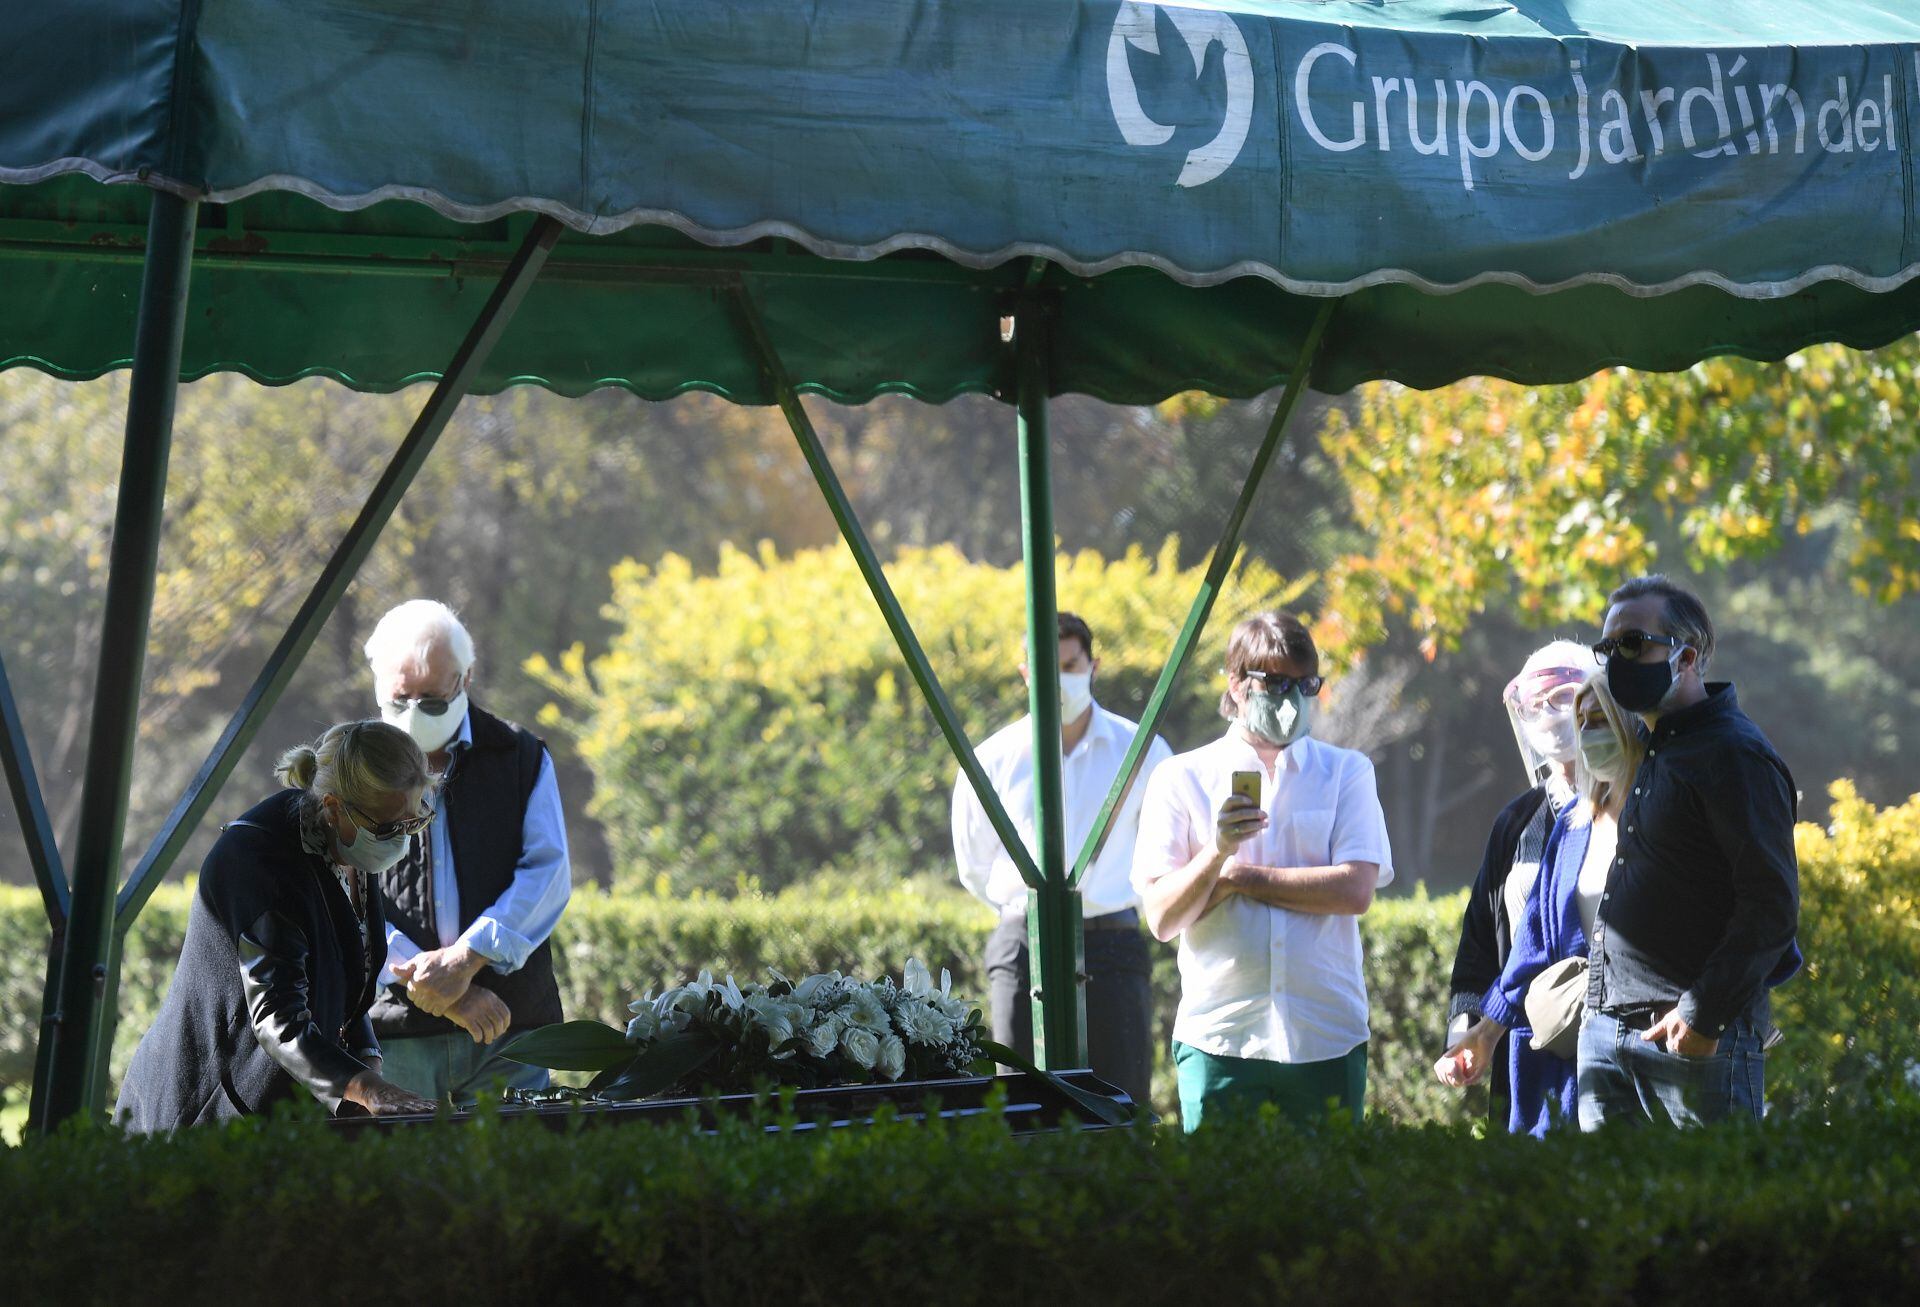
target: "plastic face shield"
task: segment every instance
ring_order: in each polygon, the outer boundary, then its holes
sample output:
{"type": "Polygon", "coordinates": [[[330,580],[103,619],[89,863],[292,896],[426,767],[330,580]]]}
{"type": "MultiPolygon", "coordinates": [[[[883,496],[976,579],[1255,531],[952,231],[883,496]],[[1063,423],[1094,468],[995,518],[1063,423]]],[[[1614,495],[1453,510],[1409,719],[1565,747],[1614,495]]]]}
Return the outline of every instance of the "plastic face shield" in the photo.
{"type": "Polygon", "coordinates": [[[1578,732],[1574,717],[1575,698],[1586,677],[1586,668],[1561,666],[1526,671],[1509,682],[1502,696],[1530,786],[1539,784],[1551,774],[1555,763],[1571,761],[1577,748],[1578,732]]]}

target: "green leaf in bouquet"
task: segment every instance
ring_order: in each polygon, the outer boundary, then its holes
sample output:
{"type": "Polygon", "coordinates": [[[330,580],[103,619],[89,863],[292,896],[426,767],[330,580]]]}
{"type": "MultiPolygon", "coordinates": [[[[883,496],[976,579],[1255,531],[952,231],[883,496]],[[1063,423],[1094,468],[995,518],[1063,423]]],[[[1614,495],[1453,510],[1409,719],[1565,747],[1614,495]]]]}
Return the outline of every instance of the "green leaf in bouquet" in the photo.
{"type": "Polygon", "coordinates": [[[516,1062],[557,1070],[598,1072],[634,1059],[636,1047],[626,1040],[621,1030],[593,1020],[576,1020],[527,1031],[507,1041],[498,1051],[501,1056],[516,1062]]]}
{"type": "Polygon", "coordinates": [[[1043,1070],[1011,1048],[992,1040],[981,1040],[978,1045],[984,1054],[1002,1064],[1043,1079],[1099,1120],[1111,1126],[1126,1125],[1131,1119],[1131,1114],[1114,1101],[1079,1089],[1052,1072],[1043,1070]]]}
{"type": "Polygon", "coordinates": [[[637,1056],[608,1066],[595,1075],[584,1088],[584,1093],[589,1096],[597,1095],[617,1081],[629,1071],[637,1056]]]}
{"type": "Polygon", "coordinates": [[[649,1097],[669,1089],[703,1066],[721,1050],[721,1044],[705,1032],[686,1031],[660,1038],[633,1061],[620,1076],[600,1089],[601,1096],[611,1101],[629,1101],[649,1097]]]}

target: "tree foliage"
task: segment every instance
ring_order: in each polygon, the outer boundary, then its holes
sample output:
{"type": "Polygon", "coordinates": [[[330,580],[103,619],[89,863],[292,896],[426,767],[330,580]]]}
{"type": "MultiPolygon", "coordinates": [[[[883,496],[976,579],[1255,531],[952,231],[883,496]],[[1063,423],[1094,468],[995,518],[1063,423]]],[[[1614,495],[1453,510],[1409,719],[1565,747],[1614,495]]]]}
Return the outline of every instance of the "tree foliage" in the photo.
{"type": "MultiPolygon", "coordinates": [[[[652,567],[630,559],[615,568],[608,616],[617,628],[606,652],[591,660],[577,643],[552,662],[536,655],[527,669],[559,697],[540,722],[568,733],[596,776],[592,814],[604,824],[621,874],[646,882],[661,874],[684,886],[727,886],[747,877],[777,887],[818,867],[846,862],[904,870],[944,866],[948,857],[948,795],[956,767],[851,559],[839,546],[784,556],[765,544],[755,555],[725,547],[711,576],[675,555],[652,567]]],[[[970,562],[952,547],[902,550],[888,576],[974,742],[1025,712],[1023,569],[970,562]]],[[[1097,696],[1117,711],[1137,716],[1199,582],[1200,569],[1179,567],[1172,539],[1154,557],[1135,550],[1109,561],[1088,550],[1057,562],[1060,606],[1080,613],[1096,632],[1097,696]]],[[[1231,616],[1288,602],[1300,592],[1263,564],[1250,560],[1235,572],[1164,732],[1187,747],[1218,730],[1213,711],[1231,616]]]]}
{"type": "Polygon", "coordinates": [[[1363,391],[1355,413],[1335,412],[1322,438],[1368,542],[1329,570],[1328,601],[1363,643],[1376,643],[1396,620],[1413,628],[1430,657],[1488,608],[1504,608],[1533,629],[1596,621],[1608,590],[1623,577],[1662,565],[1698,570],[1764,556],[1787,537],[1812,530],[1822,509],[1839,502],[1851,510],[1844,568],[1854,587],[1886,603],[1920,590],[1920,508],[1913,475],[1920,446],[1920,344],[1910,341],[1870,355],[1830,345],[1811,348],[1778,365],[1718,358],[1670,375],[1607,370],[1571,386],[1528,388],[1482,378],[1424,394],[1384,384],[1363,391]]]}

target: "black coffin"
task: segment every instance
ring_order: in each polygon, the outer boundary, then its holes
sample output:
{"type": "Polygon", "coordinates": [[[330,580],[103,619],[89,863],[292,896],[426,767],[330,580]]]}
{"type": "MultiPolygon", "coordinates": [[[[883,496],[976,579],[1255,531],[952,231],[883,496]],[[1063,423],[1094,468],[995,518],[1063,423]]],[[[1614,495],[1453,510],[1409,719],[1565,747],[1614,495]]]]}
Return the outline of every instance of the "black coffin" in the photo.
{"type": "MultiPolygon", "coordinates": [[[[1005,1088],[1005,1120],[1016,1135],[1057,1131],[1074,1121],[1087,1130],[1115,1129],[1043,1077],[1018,1072],[999,1075],[796,1090],[793,1110],[802,1131],[869,1124],[882,1105],[890,1105],[900,1119],[957,1118],[986,1115],[988,1095],[996,1085],[1005,1088]]],[[[496,1117],[503,1121],[538,1121],[556,1129],[684,1122],[693,1113],[705,1129],[714,1129],[722,1117],[768,1117],[773,1110],[768,1100],[749,1094],[732,1094],[704,1099],[681,1098],[619,1103],[555,1103],[499,1106],[496,1117]]],[[[393,1129],[445,1120],[456,1125],[471,1119],[474,1113],[459,1110],[446,1117],[423,1114],[380,1117],[341,1117],[331,1121],[334,1128],[350,1133],[393,1129]]],[[[1082,1069],[1057,1073],[1059,1078],[1082,1092],[1111,1101],[1129,1112],[1136,1110],[1125,1092],[1082,1069]]],[[[785,1127],[769,1120],[766,1128],[773,1133],[785,1127]]]]}

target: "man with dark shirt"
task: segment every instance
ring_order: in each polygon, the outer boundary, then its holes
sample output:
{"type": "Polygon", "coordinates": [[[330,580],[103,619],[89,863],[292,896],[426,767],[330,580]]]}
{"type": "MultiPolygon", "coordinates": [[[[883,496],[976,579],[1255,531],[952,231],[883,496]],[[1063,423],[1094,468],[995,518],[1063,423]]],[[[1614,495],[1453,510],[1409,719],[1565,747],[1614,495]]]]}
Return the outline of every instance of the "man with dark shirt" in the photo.
{"type": "Polygon", "coordinates": [[[1716,644],[1712,624],[1699,598],[1662,575],[1631,580],[1612,594],[1602,638],[1594,647],[1614,699],[1647,723],[1648,747],[1620,817],[1618,853],[1604,892],[1591,945],[1586,1020],[1578,1050],[1579,1117],[1583,1130],[1622,1120],[1692,1125],[1764,1111],[1764,1034],[1768,1029],[1768,989],[1797,970],[1797,867],[1793,839],[1796,793],[1790,772],[1761,732],[1739,709],[1732,684],[1703,680],[1716,644]]]}

